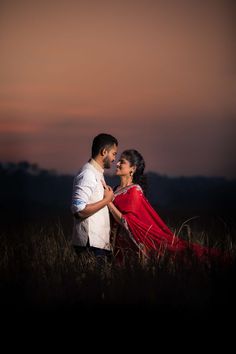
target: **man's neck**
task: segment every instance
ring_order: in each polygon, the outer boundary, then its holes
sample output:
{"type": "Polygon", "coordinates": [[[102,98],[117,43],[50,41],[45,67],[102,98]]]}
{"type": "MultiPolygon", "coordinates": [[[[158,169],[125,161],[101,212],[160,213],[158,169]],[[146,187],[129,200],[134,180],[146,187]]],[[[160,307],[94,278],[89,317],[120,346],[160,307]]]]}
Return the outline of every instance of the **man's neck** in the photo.
{"type": "Polygon", "coordinates": [[[101,168],[104,169],[104,165],[103,161],[100,157],[96,157],[92,159],[95,160],[98,165],[100,165],[101,168]]]}
{"type": "Polygon", "coordinates": [[[104,168],[103,163],[100,159],[96,158],[91,158],[89,161],[93,166],[101,172],[103,173],[104,172],[104,168]]]}

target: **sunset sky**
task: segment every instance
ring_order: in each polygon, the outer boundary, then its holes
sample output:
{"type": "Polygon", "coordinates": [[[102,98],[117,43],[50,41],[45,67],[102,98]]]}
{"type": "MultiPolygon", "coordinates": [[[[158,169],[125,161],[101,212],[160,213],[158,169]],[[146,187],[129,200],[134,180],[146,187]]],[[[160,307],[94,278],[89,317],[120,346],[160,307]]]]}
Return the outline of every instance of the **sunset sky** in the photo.
{"type": "Polygon", "coordinates": [[[235,7],[233,1],[203,1],[197,0],[161,1],[155,0],[132,1],[68,0],[48,1],[5,0],[0,2],[0,161],[7,162],[29,161],[42,167],[72,174],[90,157],[90,148],[93,137],[101,132],[111,133],[119,139],[119,153],[126,148],[134,148],[140,151],[145,158],[147,170],[171,176],[189,176],[196,175],[236,177],[235,160],[236,98],[235,35],[235,7]]]}

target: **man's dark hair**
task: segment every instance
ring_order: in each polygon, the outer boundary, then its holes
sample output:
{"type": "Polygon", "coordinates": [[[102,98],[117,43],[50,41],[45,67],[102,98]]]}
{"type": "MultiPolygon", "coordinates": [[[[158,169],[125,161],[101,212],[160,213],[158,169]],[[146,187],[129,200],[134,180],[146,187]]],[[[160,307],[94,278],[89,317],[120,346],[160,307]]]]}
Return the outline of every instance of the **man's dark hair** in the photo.
{"type": "Polygon", "coordinates": [[[92,158],[96,157],[100,152],[102,149],[107,148],[111,148],[114,144],[117,146],[118,146],[118,142],[116,138],[109,134],[102,133],[98,135],[93,139],[92,148],[92,158]]]}

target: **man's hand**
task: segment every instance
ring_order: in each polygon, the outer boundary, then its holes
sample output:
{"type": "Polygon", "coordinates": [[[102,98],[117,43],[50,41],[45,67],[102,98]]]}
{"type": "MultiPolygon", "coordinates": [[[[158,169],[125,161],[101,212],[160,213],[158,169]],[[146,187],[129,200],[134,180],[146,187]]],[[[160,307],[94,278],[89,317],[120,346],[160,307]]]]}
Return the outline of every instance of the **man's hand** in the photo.
{"type": "Polygon", "coordinates": [[[114,195],[112,187],[108,186],[105,182],[104,180],[101,180],[104,190],[104,198],[102,199],[106,199],[109,203],[110,202],[114,199],[114,195]]]}

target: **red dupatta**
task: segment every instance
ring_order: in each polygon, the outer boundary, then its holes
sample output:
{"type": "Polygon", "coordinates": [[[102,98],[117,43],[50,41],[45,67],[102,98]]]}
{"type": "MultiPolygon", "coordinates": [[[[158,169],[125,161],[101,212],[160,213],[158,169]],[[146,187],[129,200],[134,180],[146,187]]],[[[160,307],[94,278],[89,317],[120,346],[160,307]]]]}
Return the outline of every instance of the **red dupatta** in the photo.
{"type": "Polygon", "coordinates": [[[132,241],[137,246],[141,249],[145,248],[148,251],[154,250],[162,254],[167,250],[173,253],[178,253],[187,249],[191,249],[199,257],[209,255],[209,252],[215,256],[219,251],[215,249],[210,250],[207,248],[197,244],[192,244],[178,237],[169,229],[150,204],[144,195],[142,189],[139,185],[135,184],[121,189],[115,192],[115,198],[113,202],[122,214],[124,222],[124,225],[128,232],[128,236],[132,241]]]}

